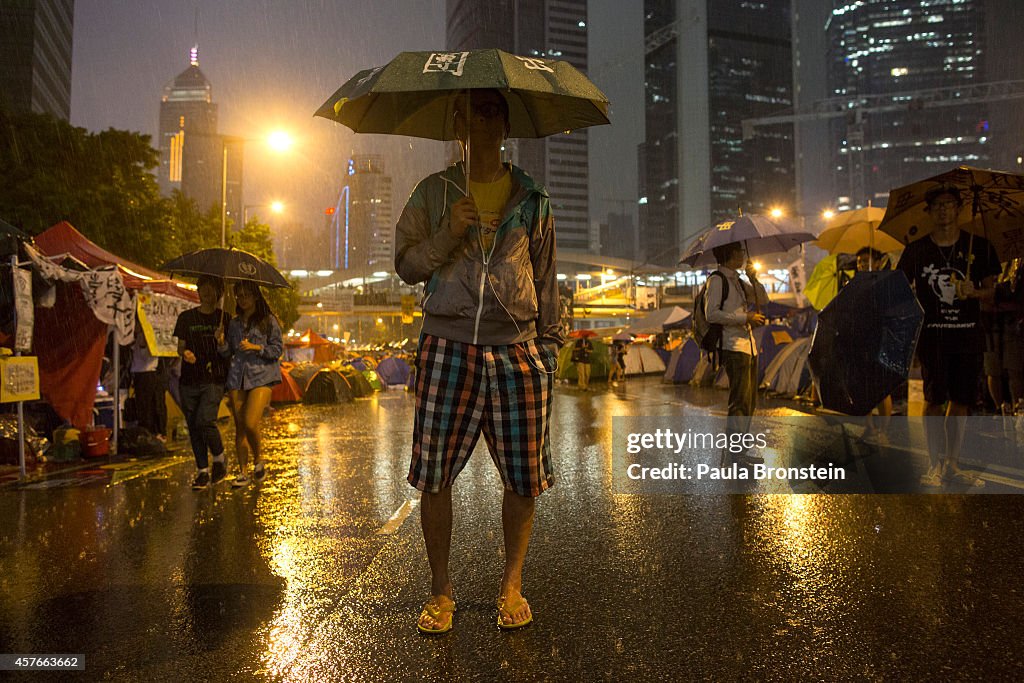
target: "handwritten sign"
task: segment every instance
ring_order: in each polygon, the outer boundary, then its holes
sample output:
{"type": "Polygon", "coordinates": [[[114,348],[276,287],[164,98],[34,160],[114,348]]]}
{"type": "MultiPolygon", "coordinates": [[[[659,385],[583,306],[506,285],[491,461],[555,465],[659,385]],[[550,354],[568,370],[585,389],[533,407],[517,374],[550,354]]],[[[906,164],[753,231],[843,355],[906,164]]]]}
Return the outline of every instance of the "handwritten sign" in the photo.
{"type": "Polygon", "coordinates": [[[35,400],[40,399],[37,357],[31,356],[0,358],[0,403],[4,403],[35,400]]]}
{"type": "Polygon", "coordinates": [[[32,280],[30,271],[16,267],[13,271],[14,279],[14,292],[16,316],[15,349],[20,352],[27,352],[31,351],[34,320],[34,310],[32,294],[32,280]]]}
{"type": "Polygon", "coordinates": [[[172,296],[143,291],[137,295],[137,317],[144,334],[149,352],[153,357],[173,357],[177,355],[177,341],[173,334],[176,321],[181,312],[194,307],[193,303],[172,296]]]}

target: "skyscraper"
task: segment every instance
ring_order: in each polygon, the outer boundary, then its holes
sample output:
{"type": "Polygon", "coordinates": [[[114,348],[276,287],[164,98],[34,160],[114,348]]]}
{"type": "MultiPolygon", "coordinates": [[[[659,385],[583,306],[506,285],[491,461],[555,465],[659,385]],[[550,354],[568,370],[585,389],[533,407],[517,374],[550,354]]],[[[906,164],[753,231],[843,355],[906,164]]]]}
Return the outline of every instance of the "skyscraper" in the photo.
{"type": "Polygon", "coordinates": [[[861,108],[852,105],[848,116],[831,120],[830,131],[834,182],[833,193],[840,208],[862,206],[869,202],[885,204],[889,190],[962,164],[978,166],[1008,166],[1022,148],[1020,101],[980,102],[965,90],[977,84],[1020,78],[1019,30],[1024,18],[1020,1],[1006,0],[868,0],[849,4],[836,0],[827,25],[829,45],[829,95],[858,105],[859,98],[873,97],[872,104],[861,108]],[[939,108],[923,108],[921,94],[948,88],[964,88],[964,104],[939,108]],[[881,105],[898,105],[898,110],[880,111],[881,105]]]}
{"type": "Polygon", "coordinates": [[[220,207],[222,200],[223,173],[226,165],[227,177],[226,181],[228,216],[239,228],[242,216],[242,202],[243,140],[218,134],[218,106],[212,99],[212,85],[199,68],[198,47],[193,47],[189,54],[189,66],[164,87],[161,101],[158,138],[160,154],[158,181],[161,190],[165,195],[177,189],[196,201],[202,211],[206,211],[213,206],[220,207]]]}
{"type": "Polygon", "coordinates": [[[70,118],[74,0],[5,0],[0,6],[0,43],[3,47],[0,63],[0,106],[16,112],[48,113],[65,120],[70,118]]]}
{"type": "MultiPolygon", "coordinates": [[[[585,73],[587,68],[587,0],[447,0],[447,45],[450,50],[497,48],[516,54],[567,61],[585,73]]],[[[586,129],[538,140],[522,139],[509,140],[506,146],[514,162],[547,187],[557,223],[557,241],[560,248],[590,251],[597,248],[600,236],[590,230],[588,187],[588,137],[586,129]]]]}
{"type": "Polygon", "coordinates": [[[393,272],[394,234],[392,180],[385,172],[383,157],[379,155],[355,155],[349,160],[346,179],[338,209],[334,215],[333,233],[335,258],[332,267],[349,271],[356,277],[369,275],[378,271],[393,272]]]}
{"type": "Polygon", "coordinates": [[[794,205],[793,144],[792,126],[778,128],[754,140],[743,141],[741,122],[744,118],[767,115],[791,106],[793,89],[790,0],[645,0],[645,32],[646,138],[640,149],[641,217],[641,255],[650,261],[671,266],[690,238],[713,222],[737,215],[737,211],[761,212],[776,204],[794,205]]]}

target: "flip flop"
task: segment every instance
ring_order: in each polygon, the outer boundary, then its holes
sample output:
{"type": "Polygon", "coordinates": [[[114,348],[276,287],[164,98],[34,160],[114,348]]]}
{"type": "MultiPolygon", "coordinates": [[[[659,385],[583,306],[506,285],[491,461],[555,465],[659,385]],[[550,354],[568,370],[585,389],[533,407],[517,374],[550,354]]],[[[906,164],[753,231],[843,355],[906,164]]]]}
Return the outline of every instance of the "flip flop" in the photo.
{"type": "Polygon", "coordinates": [[[428,634],[438,634],[450,631],[453,625],[453,615],[456,610],[456,605],[453,599],[443,594],[430,597],[423,607],[416,626],[420,632],[428,634]],[[429,617],[436,623],[443,624],[438,628],[428,628],[423,625],[422,621],[424,617],[429,617]]]}
{"type": "Polygon", "coordinates": [[[978,488],[984,487],[986,481],[964,470],[960,470],[951,474],[947,474],[943,477],[944,481],[962,485],[972,486],[978,488]]]}
{"type": "Polygon", "coordinates": [[[514,623],[510,623],[503,617],[506,615],[510,618],[513,613],[519,610],[521,606],[525,604],[529,610],[529,605],[526,599],[521,596],[514,602],[510,602],[508,596],[503,596],[499,597],[496,604],[498,612],[497,623],[498,627],[504,630],[512,630],[524,627],[531,623],[533,619],[532,610],[524,621],[514,623]]]}

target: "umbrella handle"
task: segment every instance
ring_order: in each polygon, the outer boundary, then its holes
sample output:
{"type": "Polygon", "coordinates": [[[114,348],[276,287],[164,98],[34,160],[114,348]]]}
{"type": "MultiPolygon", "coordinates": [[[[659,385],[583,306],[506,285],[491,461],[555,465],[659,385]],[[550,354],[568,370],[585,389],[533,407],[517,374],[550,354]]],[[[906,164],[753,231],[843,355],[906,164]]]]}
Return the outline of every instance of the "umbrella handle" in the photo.
{"type": "MultiPolygon", "coordinates": [[[[753,291],[754,297],[754,304],[755,312],[759,314],[761,313],[761,309],[759,301],[757,295],[756,286],[756,282],[750,282],[753,291]]],[[[748,248],[747,241],[743,240],[743,245],[746,255],[747,261],[750,262],[750,256],[748,248]]],[[[756,278],[753,279],[756,281],[756,278]]]]}

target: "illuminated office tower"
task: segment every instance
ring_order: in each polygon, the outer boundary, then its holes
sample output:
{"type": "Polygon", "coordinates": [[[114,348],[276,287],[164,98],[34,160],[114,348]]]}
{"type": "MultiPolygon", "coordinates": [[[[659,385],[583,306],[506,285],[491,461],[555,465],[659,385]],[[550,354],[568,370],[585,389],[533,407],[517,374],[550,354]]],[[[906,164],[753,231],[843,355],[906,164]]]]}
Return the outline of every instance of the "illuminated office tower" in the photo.
{"type": "Polygon", "coordinates": [[[773,205],[794,205],[793,126],[776,127],[755,139],[743,140],[742,119],[773,114],[792,105],[793,86],[790,2],[786,0],[645,0],[645,140],[640,149],[640,251],[644,259],[671,267],[691,237],[713,222],[744,212],[763,212],[773,205]]]}
{"type": "Polygon", "coordinates": [[[383,157],[379,155],[354,155],[348,162],[347,172],[333,227],[334,268],[348,271],[355,277],[367,276],[377,272],[394,272],[394,226],[391,176],[385,174],[383,157]]]}
{"type": "Polygon", "coordinates": [[[239,228],[242,220],[242,194],[243,142],[217,134],[218,107],[212,98],[212,85],[199,68],[198,47],[193,47],[189,54],[189,66],[164,87],[160,108],[158,141],[160,154],[158,180],[162,193],[166,195],[177,189],[196,201],[202,211],[221,206],[224,164],[226,156],[227,170],[227,218],[239,228]]]}
{"type": "Polygon", "coordinates": [[[1016,166],[1022,148],[1021,101],[1005,98],[996,88],[982,97],[977,89],[991,83],[1020,79],[1020,29],[1024,20],[1024,3],[1013,0],[863,0],[848,3],[836,0],[827,24],[829,97],[850,100],[850,114],[830,121],[830,148],[834,173],[834,193],[839,209],[887,202],[888,190],[963,164],[978,166],[1016,166]],[[939,92],[953,88],[961,105],[937,108],[922,106],[939,92]]]}

